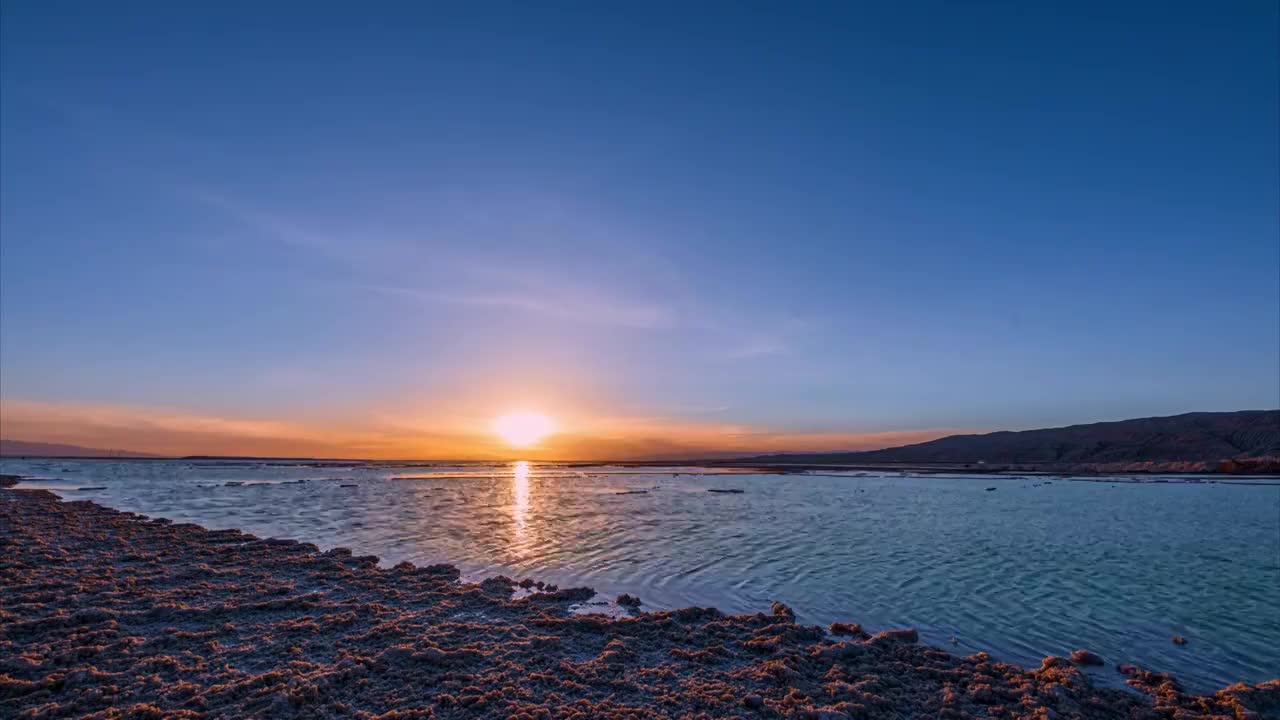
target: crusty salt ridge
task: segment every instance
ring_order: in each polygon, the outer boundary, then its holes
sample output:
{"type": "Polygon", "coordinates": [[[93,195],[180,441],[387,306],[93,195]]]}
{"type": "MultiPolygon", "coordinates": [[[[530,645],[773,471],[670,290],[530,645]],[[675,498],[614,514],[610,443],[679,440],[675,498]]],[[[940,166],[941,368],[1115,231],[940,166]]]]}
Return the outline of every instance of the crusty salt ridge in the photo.
{"type": "Polygon", "coordinates": [[[514,581],[503,577],[462,585],[453,566],[377,568],[375,558],[337,550],[319,554],[315,546],[156,520],[83,502],[63,502],[45,491],[0,490],[0,717],[543,718],[1121,718],[1280,718],[1280,680],[1230,687],[1210,696],[1184,695],[1170,677],[1126,666],[1129,684],[1146,694],[1095,688],[1070,660],[1052,656],[1034,671],[992,661],[983,653],[964,658],[915,643],[914,631],[895,631],[869,636],[856,625],[836,625],[837,637],[819,627],[796,625],[790,608],[776,603],[771,614],[727,616],[713,609],[691,608],[619,618],[569,614],[570,606],[595,594],[583,588],[513,597],[514,581]]]}

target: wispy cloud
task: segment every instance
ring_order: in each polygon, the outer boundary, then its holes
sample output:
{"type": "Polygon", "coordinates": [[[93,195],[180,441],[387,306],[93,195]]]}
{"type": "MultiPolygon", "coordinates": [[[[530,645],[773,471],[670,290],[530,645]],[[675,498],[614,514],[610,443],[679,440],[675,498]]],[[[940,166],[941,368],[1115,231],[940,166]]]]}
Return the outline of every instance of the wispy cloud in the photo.
{"type": "Polygon", "coordinates": [[[465,195],[438,204],[437,213],[411,237],[368,229],[316,230],[305,222],[199,186],[187,189],[188,197],[289,248],[336,264],[352,274],[352,288],[415,302],[516,312],[560,322],[638,330],[687,330],[688,351],[732,362],[789,352],[810,323],[795,318],[723,306],[699,295],[699,282],[658,251],[661,244],[614,231],[605,223],[590,220],[596,214],[578,207],[569,212],[557,201],[501,198],[487,201],[465,195]],[[528,219],[527,223],[494,220],[495,205],[507,201],[519,209],[506,211],[528,219]],[[549,264],[542,259],[548,256],[570,260],[549,264]],[[588,265],[572,265],[575,259],[588,265]]]}
{"type": "Polygon", "coordinates": [[[327,424],[227,416],[161,407],[76,403],[56,403],[5,398],[0,404],[0,423],[7,439],[64,443],[95,447],[109,447],[171,455],[204,454],[352,457],[463,457],[452,452],[467,453],[466,435],[447,431],[398,433],[350,424],[327,424]]]}
{"type": "Polygon", "coordinates": [[[214,211],[249,231],[253,237],[276,243],[313,259],[329,262],[342,269],[377,272],[385,268],[397,267],[415,259],[420,249],[413,243],[394,236],[347,230],[321,229],[296,217],[247,202],[222,192],[198,185],[184,185],[179,191],[187,200],[214,211]]]}
{"type": "MultiPolygon", "coordinates": [[[[139,406],[44,402],[6,398],[0,405],[0,423],[7,439],[107,447],[169,455],[210,454],[384,458],[497,459],[516,455],[477,423],[466,421],[453,426],[410,427],[403,423],[327,423],[225,416],[176,409],[139,406]]],[[[657,417],[600,417],[572,424],[537,448],[518,453],[529,459],[616,459],[689,458],[752,453],[872,449],[929,440],[962,430],[932,429],[877,433],[795,433],[737,424],[679,422],[657,417]]]]}
{"type": "Polygon", "coordinates": [[[387,295],[411,299],[427,303],[510,310],[539,315],[549,318],[594,324],[643,329],[662,329],[674,326],[670,310],[659,305],[641,304],[627,304],[612,298],[597,298],[576,297],[569,293],[551,294],[538,294],[515,291],[499,291],[487,292],[463,289],[443,290],[430,290],[382,285],[360,285],[361,289],[387,295]]]}

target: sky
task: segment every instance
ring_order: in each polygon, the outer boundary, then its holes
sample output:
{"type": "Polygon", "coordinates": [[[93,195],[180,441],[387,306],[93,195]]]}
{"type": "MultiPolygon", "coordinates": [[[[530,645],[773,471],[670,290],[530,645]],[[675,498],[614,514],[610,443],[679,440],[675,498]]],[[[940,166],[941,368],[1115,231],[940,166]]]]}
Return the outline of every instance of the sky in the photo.
{"type": "Polygon", "coordinates": [[[154,452],[438,458],[680,457],[698,453],[875,448],[960,432],[1030,428],[1186,412],[1280,407],[1280,20],[1275,2],[1021,3],[77,3],[7,0],[0,9],[0,436],[154,452]],[[550,414],[560,432],[518,453],[488,431],[492,418],[514,409],[550,414]]]}

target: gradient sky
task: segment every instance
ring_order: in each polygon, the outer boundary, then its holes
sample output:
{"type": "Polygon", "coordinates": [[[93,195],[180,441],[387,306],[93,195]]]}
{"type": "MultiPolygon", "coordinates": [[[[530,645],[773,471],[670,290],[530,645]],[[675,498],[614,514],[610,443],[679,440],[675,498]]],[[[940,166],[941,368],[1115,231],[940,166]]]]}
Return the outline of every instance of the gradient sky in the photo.
{"type": "Polygon", "coordinates": [[[467,457],[505,454],[485,430],[490,417],[512,408],[550,412],[565,430],[534,457],[629,456],[711,450],[825,449],[893,444],[964,429],[1014,429],[1203,410],[1280,406],[1280,87],[1276,3],[611,3],[463,3],[71,3],[4,1],[0,125],[0,432],[6,437],[171,452],[467,457]]]}

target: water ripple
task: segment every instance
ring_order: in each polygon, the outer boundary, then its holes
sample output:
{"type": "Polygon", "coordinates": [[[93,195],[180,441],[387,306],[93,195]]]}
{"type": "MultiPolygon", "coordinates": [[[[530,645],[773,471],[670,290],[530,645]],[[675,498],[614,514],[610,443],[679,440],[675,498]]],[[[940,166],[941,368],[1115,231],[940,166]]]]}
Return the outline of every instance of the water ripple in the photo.
{"type": "Polygon", "coordinates": [[[3,461],[0,472],[55,478],[47,486],[70,497],[90,498],[118,508],[221,528],[236,527],[265,536],[284,536],[381,556],[384,562],[455,563],[470,577],[500,573],[641,596],[647,608],[710,604],[732,612],[762,612],[773,599],[789,603],[804,622],[857,621],[873,628],[917,626],[926,641],[963,652],[985,650],[1002,659],[1033,665],[1043,656],[1088,647],[1113,663],[1130,662],[1175,674],[1193,689],[1207,691],[1237,681],[1258,682],[1278,675],[1280,656],[1280,487],[1197,484],[1118,485],[1025,478],[747,475],[730,477],[696,474],[696,469],[579,471],[533,467],[518,483],[510,467],[401,467],[358,465],[337,469],[261,463],[89,462],[3,461]],[[1174,633],[1191,640],[1184,648],[1171,644],[1174,633]],[[740,494],[706,493],[708,488],[745,490],[740,494]]]}

